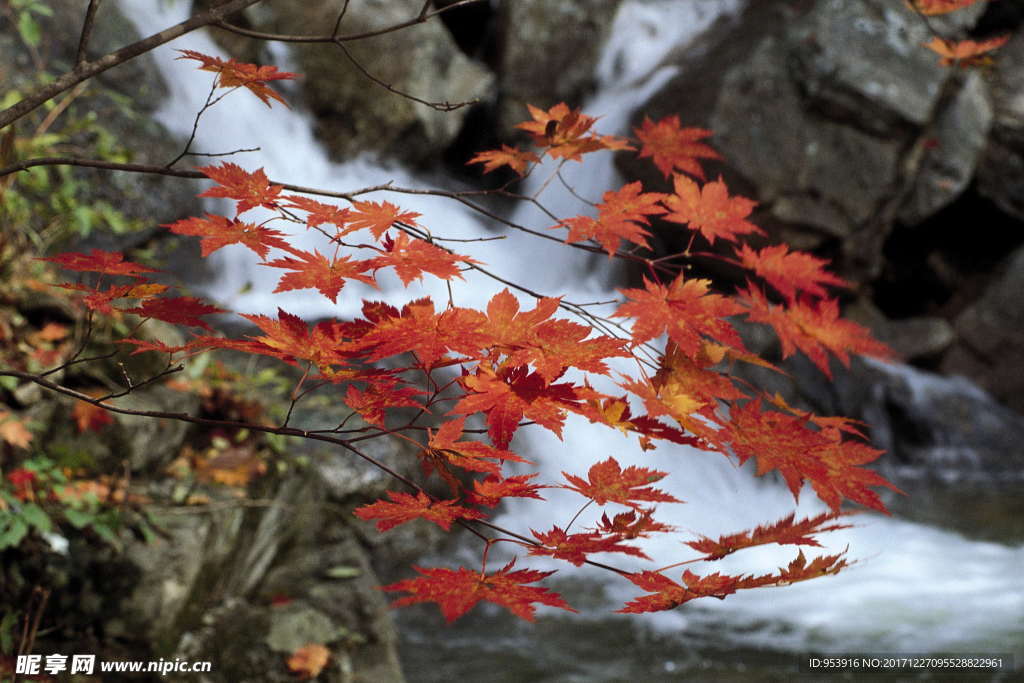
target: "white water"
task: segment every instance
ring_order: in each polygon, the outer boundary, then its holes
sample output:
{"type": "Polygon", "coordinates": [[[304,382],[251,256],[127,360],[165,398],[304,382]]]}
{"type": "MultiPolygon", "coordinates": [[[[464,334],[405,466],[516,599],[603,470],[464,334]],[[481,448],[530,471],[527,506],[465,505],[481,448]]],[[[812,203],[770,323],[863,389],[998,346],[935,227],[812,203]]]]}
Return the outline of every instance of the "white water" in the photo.
{"type": "MultiPolygon", "coordinates": [[[[821,537],[830,553],[847,547],[858,564],[837,576],[779,589],[753,591],[642,619],[672,632],[713,623],[716,632],[746,644],[799,651],[810,649],[855,652],[940,652],[977,650],[1021,653],[1024,640],[1024,549],[968,540],[951,533],[869,513],[854,518],[857,528],[821,537]]],[[[562,442],[542,430],[518,439],[517,447],[542,462],[542,480],[558,483],[561,469],[582,475],[591,462],[613,455],[624,465],[633,463],[672,471],[659,485],[688,503],[663,507],[683,529],[707,535],[736,531],[792,512],[792,496],[774,480],[756,480],[747,467],[741,470],[721,456],[680,448],[663,448],[655,455],[640,453],[632,441],[606,429],[594,430],[582,420],[570,418],[562,442]]],[[[203,117],[195,149],[214,153],[260,144],[262,152],[232,158],[247,168],[265,167],[270,178],[343,192],[388,181],[407,187],[422,187],[426,184],[400,168],[383,168],[367,160],[332,164],[312,137],[307,116],[277,105],[269,110],[246,92],[238,92],[203,117]]],[[[603,133],[623,133],[632,107],[673,73],[658,66],[666,54],[707,26],[717,13],[736,10],[739,2],[722,0],[625,2],[597,75],[603,89],[585,109],[591,115],[604,115],[599,127],[603,133]]],[[[250,251],[236,245],[220,251],[215,263],[221,277],[209,291],[232,294],[221,299],[240,312],[273,313],[278,306],[302,316],[353,316],[362,297],[405,301],[426,294],[444,302],[448,290],[429,276],[423,291],[404,292],[395,283],[380,293],[354,284],[346,285],[336,306],[311,290],[269,295],[281,272],[256,266],[250,251]]],[[[506,231],[509,240],[458,245],[458,250],[486,262],[503,275],[550,295],[563,294],[574,301],[608,300],[611,277],[579,252],[506,231]]],[[[159,117],[172,131],[186,136],[209,88],[208,74],[196,71],[194,62],[174,61],[173,47],[220,55],[219,49],[201,31],[154,53],[172,92],[159,117]]],[[[423,213],[422,224],[444,237],[472,237],[492,228],[450,201],[389,193],[375,196],[423,213]]],[[[543,529],[569,521],[581,499],[568,491],[547,493],[551,505],[516,504],[498,521],[518,530],[543,529]]],[[[155,0],[122,0],[122,10],[147,34],[183,20],[188,3],[161,4],[155,0]]],[[[568,172],[571,185],[592,200],[616,181],[608,158],[590,162],[582,173],[568,172]]],[[[789,549],[768,548],[721,564],[722,571],[758,571],[786,564],[795,553],[789,549]]],[[[457,305],[481,307],[499,287],[479,276],[467,274],[467,284],[455,287],[457,305]]],[[[655,539],[644,548],[663,565],[683,556],[678,539],[655,539]]],[[[543,199],[560,217],[580,212],[580,204],[567,195],[553,196],[551,187],[543,199]]],[[[513,219],[543,231],[552,223],[522,210],[513,219]]],[[[637,595],[634,587],[615,581],[609,588],[620,603],[637,595]]],[[[811,514],[821,509],[810,491],[803,493],[800,514],[811,514]]],[[[558,563],[564,574],[577,570],[558,563]]]]}

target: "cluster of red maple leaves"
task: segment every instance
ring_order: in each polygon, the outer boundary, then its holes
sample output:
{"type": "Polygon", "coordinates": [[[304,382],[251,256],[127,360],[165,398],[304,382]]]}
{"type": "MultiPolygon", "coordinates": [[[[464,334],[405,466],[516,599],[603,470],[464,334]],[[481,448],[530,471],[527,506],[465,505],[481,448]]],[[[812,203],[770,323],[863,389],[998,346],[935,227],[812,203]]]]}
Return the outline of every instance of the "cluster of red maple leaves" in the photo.
{"type": "MultiPolygon", "coordinates": [[[[46,259],[70,270],[101,274],[92,284],[62,284],[83,292],[83,304],[96,313],[122,312],[205,330],[181,346],[128,337],[133,353],[158,352],[176,360],[220,348],[262,355],[305,367],[304,380],[337,386],[346,405],[361,416],[376,436],[426,433],[416,444],[426,477],[440,476],[452,493],[444,500],[403,478],[409,489],[355,510],[383,531],[413,520],[427,520],[447,530],[457,523],[485,538],[483,568],[418,568],[419,576],[382,588],[409,593],[394,604],[435,602],[450,621],[485,599],[530,620],[538,603],[572,610],[559,595],[534,584],[552,573],[507,566],[488,574],[486,554],[497,540],[519,545],[529,555],[550,556],[579,566],[599,552],[650,561],[635,540],[677,530],[657,517],[656,505],[682,502],[653,486],[667,474],[652,468],[620,465],[613,456],[591,465],[585,475],[564,473],[565,483],[538,483],[535,474],[506,475],[505,462],[532,463],[509,449],[519,428],[531,423],[560,435],[569,414],[637,437],[644,451],[664,443],[694,446],[745,462],[754,458],[758,476],[777,470],[796,498],[806,482],[831,510],[807,519],[784,519],[715,539],[704,537],[685,542],[698,555],[658,569],[630,571],[605,566],[647,592],[619,610],[627,613],[666,610],[700,597],[723,597],[738,590],[787,584],[834,573],[848,565],[843,553],[806,559],[801,550],[789,565],[767,575],[698,575],[687,569],[678,581],[665,574],[679,565],[714,561],[745,548],[772,543],[819,546],[813,535],[846,527],[836,522],[844,499],[887,512],[874,487],[896,488],[865,466],[879,457],[855,421],[804,412],[729,376],[734,362],[773,366],[747,349],[734,324],[737,315],[772,328],[780,340],[783,359],[801,351],[828,376],[831,356],[848,365],[852,353],[887,358],[891,353],[861,326],[844,319],[828,288],[847,286],[819,258],[778,244],[756,248],[746,241],[764,235],[749,219],[756,202],[730,194],[722,179],[707,181],[700,161],[719,157],[705,141],[711,131],[682,126],[677,116],[642,123],[633,140],[593,133],[595,119],[560,103],[548,110],[530,107],[532,119],[518,126],[531,135],[535,150],[504,145],[472,158],[488,172],[506,166],[521,177],[535,172],[544,157],[566,164],[598,151],[641,150],[671,182],[672,192],[647,192],[638,181],[605,193],[592,216],[568,217],[550,228],[565,231],[566,244],[645,262],[652,219],[660,219],[689,232],[690,242],[731,244],[730,262],[747,273],[747,284],[732,295],[714,292],[711,281],[651,267],[642,288],[630,288],[609,318],[589,317],[555,297],[538,296],[529,311],[508,288],[495,293],[483,311],[418,297],[400,308],[378,301],[363,301],[361,319],[321,321],[311,324],[281,309],[276,317],[244,315],[260,332],[237,339],[216,335],[202,317],[225,311],[191,296],[167,296],[168,287],[145,280],[152,269],[111,252],[67,253],[46,259]],[[486,522],[488,512],[510,497],[539,498],[546,487],[572,490],[591,506],[619,505],[581,532],[570,523],[523,537],[486,522]],[[616,377],[621,395],[594,390],[587,375],[610,376],[609,359],[633,360],[637,372],[616,377]],[[479,414],[486,424],[487,441],[475,439],[466,421],[479,414]],[[561,310],[579,314],[583,323],[555,315],[561,310]],[[397,417],[398,408],[415,409],[412,420],[397,417]],[[570,368],[581,381],[565,380],[570,368]],[[114,275],[133,282],[111,284],[114,275]]],[[[225,163],[198,169],[216,184],[199,195],[236,201],[235,214],[187,218],[167,226],[173,233],[199,237],[202,257],[236,243],[256,252],[264,266],[284,271],[274,292],[312,288],[335,303],[348,280],[375,286],[378,273],[392,269],[406,287],[427,276],[452,281],[481,263],[437,244],[415,213],[385,201],[323,202],[274,184],[262,170],[225,163]],[[242,217],[256,206],[271,210],[279,220],[322,232],[329,242],[329,253],[294,248],[284,232],[242,217]]],[[[282,99],[266,83],[295,75],[186,51],[227,88],[248,88],[265,103],[282,99]]],[[[972,3],[917,0],[914,6],[927,15],[972,3]]]]}

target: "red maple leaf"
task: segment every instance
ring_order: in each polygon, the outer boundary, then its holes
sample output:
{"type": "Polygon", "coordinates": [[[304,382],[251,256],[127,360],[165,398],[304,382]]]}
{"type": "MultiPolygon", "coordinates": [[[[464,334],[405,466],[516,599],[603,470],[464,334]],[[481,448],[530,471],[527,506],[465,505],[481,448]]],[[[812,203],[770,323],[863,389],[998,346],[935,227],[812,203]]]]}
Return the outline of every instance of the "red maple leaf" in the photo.
{"type": "Polygon", "coordinates": [[[801,251],[790,251],[786,244],[768,246],[756,251],[752,249],[746,244],[742,244],[737,254],[742,266],[751,270],[766,281],[790,301],[796,300],[797,292],[805,292],[816,297],[826,297],[827,292],[822,285],[849,288],[848,282],[824,270],[828,262],[801,251]]]}
{"type": "Polygon", "coordinates": [[[503,449],[507,447],[524,416],[553,432],[560,437],[566,410],[575,407],[579,400],[574,386],[566,383],[548,384],[537,372],[531,373],[526,366],[502,367],[496,372],[484,366],[478,366],[476,374],[464,376],[461,381],[467,392],[450,413],[467,415],[479,412],[485,413],[489,427],[488,434],[497,447],[503,449]]]}
{"type": "Polygon", "coordinates": [[[539,475],[535,474],[512,476],[504,479],[496,475],[487,476],[483,481],[473,481],[474,490],[466,497],[470,502],[477,505],[484,505],[488,507],[496,507],[504,497],[520,497],[544,500],[537,492],[540,488],[548,488],[543,485],[529,483],[529,480],[539,475]]]}
{"type": "Polygon", "coordinates": [[[841,439],[838,430],[830,429],[813,431],[799,418],[774,411],[762,412],[759,400],[752,400],[741,406],[732,406],[730,420],[722,429],[722,435],[742,464],[753,456],[756,460],[758,477],[774,469],[779,471],[794,497],[798,498],[803,481],[809,481],[819,497],[837,513],[843,497],[888,514],[878,495],[868,487],[886,487],[899,492],[896,487],[874,472],[858,467],[877,459],[883,452],[860,442],[841,439]]]}
{"type": "Polygon", "coordinates": [[[307,323],[297,316],[278,309],[278,316],[276,320],[267,316],[246,314],[242,316],[259,327],[266,334],[246,340],[229,340],[212,337],[205,337],[196,339],[212,346],[268,355],[293,363],[298,359],[309,360],[323,372],[331,365],[344,365],[362,347],[358,342],[344,338],[345,327],[323,321],[314,326],[311,332],[307,323]]]}
{"type": "Polygon", "coordinates": [[[219,184],[197,195],[201,197],[209,197],[235,199],[237,203],[236,216],[258,206],[274,209],[278,207],[278,196],[283,188],[279,185],[271,185],[262,167],[250,173],[236,164],[229,162],[224,162],[219,166],[198,167],[197,169],[219,184]]]}
{"type": "Polygon", "coordinates": [[[800,349],[821,371],[831,378],[828,355],[829,351],[836,356],[844,366],[849,366],[849,354],[856,353],[886,359],[894,359],[894,353],[885,345],[872,338],[870,331],[858,324],[840,317],[838,302],[834,299],[823,299],[816,302],[796,301],[785,307],[772,305],[762,293],[753,287],[739,292],[749,302],[748,317],[750,321],[771,325],[781,342],[783,358],[787,358],[800,349]]]}
{"type": "Polygon", "coordinates": [[[387,591],[404,591],[412,594],[394,602],[392,606],[397,607],[424,602],[437,602],[447,622],[454,621],[482,600],[501,605],[517,616],[531,622],[535,611],[533,603],[539,603],[576,612],[559,595],[544,588],[524,585],[539,581],[554,573],[523,569],[512,571],[514,561],[494,573],[488,575],[462,567],[457,570],[412,567],[423,576],[380,587],[387,591]]]}
{"type": "Polygon", "coordinates": [[[266,259],[270,248],[277,248],[292,251],[281,232],[262,226],[244,222],[237,219],[232,220],[220,215],[208,214],[205,218],[193,217],[162,225],[177,234],[203,237],[200,242],[201,254],[204,258],[220,248],[233,244],[242,244],[258,254],[261,258],[266,259]]]}
{"type": "Polygon", "coordinates": [[[620,242],[624,240],[649,249],[650,247],[646,239],[650,234],[643,226],[650,224],[647,216],[665,213],[665,209],[657,204],[667,196],[661,193],[643,193],[640,180],[626,185],[619,190],[604,192],[603,203],[598,204],[598,217],[579,216],[562,221],[557,227],[566,226],[569,230],[565,243],[573,243],[593,239],[599,243],[611,257],[617,252],[620,242]]]}
{"type": "Polygon", "coordinates": [[[95,272],[112,275],[122,275],[142,279],[138,273],[151,273],[160,271],[124,259],[122,252],[109,252],[93,248],[88,254],[73,252],[65,252],[52,257],[35,259],[55,263],[65,269],[76,271],[95,272]]]}
{"type": "Polygon", "coordinates": [[[669,610],[697,598],[712,597],[723,599],[738,590],[758,588],[768,586],[781,586],[837,573],[848,565],[842,554],[815,557],[809,564],[801,550],[797,557],[785,568],[780,569],[777,574],[732,576],[715,573],[702,577],[688,570],[684,570],[682,585],[657,572],[647,571],[626,575],[629,580],[643,589],[652,592],[627,603],[620,613],[639,613],[669,610]]]}
{"type": "Polygon", "coordinates": [[[421,239],[414,239],[402,231],[395,240],[384,240],[385,251],[382,255],[372,260],[374,269],[393,267],[405,287],[414,280],[421,279],[424,273],[429,273],[443,280],[462,277],[457,263],[461,262],[466,264],[481,263],[474,259],[447,251],[421,239]]]}
{"type": "Polygon", "coordinates": [[[200,316],[227,312],[224,310],[193,297],[164,297],[166,298],[147,299],[143,301],[139,307],[128,309],[119,309],[126,313],[131,313],[172,323],[190,326],[196,326],[207,330],[211,330],[208,324],[201,320],[200,316]]]}
{"type": "Polygon", "coordinates": [[[612,502],[638,509],[640,508],[639,501],[681,503],[682,501],[648,485],[661,480],[668,473],[630,465],[623,470],[612,456],[606,460],[595,464],[588,470],[588,481],[562,471],[564,477],[573,485],[561,487],[575,491],[601,505],[612,502]]]}
{"type": "Polygon", "coordinates": [[[484,173],[489,173],[503,166],[508,166],[520,176],[524,176],[528,165],[539,161],[538,157],[531,151],[523,150],[503,144],[500,149],[480,152],[467,162],[467,164],[484,163],[484,173]]]}
{"type": "Polygon", "coordinates": [[[652,533],[666,533],[675,531],[675,527],[661,523],[653,519],[654,509],[636,508],[617,514],[609,520],[607,513],[603,513],[596,530],[604,534],[614,534],[624,539],[647,538],[652,533]]]}
{"type": "Polygon", "coordinates": [[[704,560],[717,560],[742,549],[772,543],[783,545],[788,544],[799,545],[822,546],[810,535],[849,528],[849,524],[825,524],[838,518],[840,513],[824,513],[795,522],[795,512],[773,524],[759,525],[755,529],[721,536],[717,540],[702,536],[700,540],[685,543],[690,547],[705,555],[704,560]]]}
{"type": "Polygon", "coordinates": [[[307,227],[315,228],[325,223],[329,223],[340,229],[344,229],[351,215],[349,209],[330,204],[323,203],[310,198],[293,195],[286,195],[281,198],[286,201],[285,207],[294,208],[307,212],[307,227]]]}
{"type": "Polygon", "coordinates": [[[381,381],[370,381],[365,391],[351,385],[347,387],[345,405],[358,413],[366,422],[384,428],[384,412],[385,408],[413,407],[422,408],[422,405],[413,398],[424,392],[408,386],[397,387],[395,382],[381,381]]]}
{"type": "Polygon", "coordinates": [[[669,221],[685,224],[693,230],[697,230],[712,244],[719,238],[732,242],[737,242],[737,235],[754,233],[764,235],[763,231],[746,219],[757,204],[753,200],[737,196],[730,198],[725,184],[721,179],[703,184],[702,188],[694,181],[685,176],[676,175],[674,181],[674,194],[667,196],[662,203],[670,210],[663,218],[669,221]]]}
{"type": "Polygon", "coordinates": [[[620,306],[614,316],[619,317],[632,317],[636,319],[632,329],[634,342],[639,344],[667,332],[671,340],[676,343],[682,352],[690,356],[699,355],[703,345],[702,336],[707,336],[737,349],[745,350],[739,335],[725,317],[743,312],[744,308],[725,296],[709,293],[711,281],[704,279],[686,279],[680,274],[668,287],[645,279],[645,289],[625,289],[620,291],[632,300],[620,306]]]}
{"type": "Polygon", "coordinates": [[[616,535],[604,535],[598,532],[589,532],[569,534],[558,526],[553,526],[550,532],[541,533],[531,529],[532,534],[543,546],[529,546],[528,553],[535,556],[548,556],[568,561],[577,566],[581,566],[587,559],[587,554],[609,552],[620,553],[649,560],[651,559],[637,547],[622,544],[622,538],[616,535]]]}
{"type": "Polygon", "coordinates": [[[315,288],[334,303],[346,280],[354,280],[377,287],[375,279],[363,273],[375,266],[373,260],[354,261],[345,256],[329,259],[315,250],[312,253],[296,249],[288,250],[298,258],[284,257],[261,264],[265,266],[285,269],[293,271],[282,276],[274,292],[311,288],[315,288]]]}
{"type": "Polygon", "coordinates": [[[400,223],[411,226],[417,226],[416,218],[421,214],[414,212],[404,212],[398,207],[388,202],[353,201],[348,227],[340,234],[345,234],[361,229],[369,229],[375,238],[379,239],[393,224],[400,223]]]}
{"type": "Polygon", "coordinates": [[[385,304],[376,309],[373,329],[363,337],[363,344],[373,348],[368,360],[373,361],[407,352],[414,352],[422,366],[435,367],[450,350],[475,358],[487,344],[486,336],[482,332],[484,317],[479,311],[462,308],[450,308],[435,314],[433,304],[428,297],[408,303],[400,312],[385,304]]]}
{"type": "Polygon", "coordinates": [[[386,493],[392,502],[382,500],[356,508],[354,514],[364,520],[377,520],[376,524],[378,531],[386,531],[394,527],[416,519],[426,519],[448,531],[456,519],[484,519],[486,515],[478,511],[456,505],[457,500],[433,500],[422,491],[414,495],[391,491],[386,493]]]}
{"type": "Polygon", "coordinates": [[[279,72],[276,66],[258,66],[254,64],[238,62],[233,59],[227,61],[192,50],[177,50],[183,55],[177,59],[192,59],[201,62],[200,69],[218,74],[218,86],[223,87],[245,87],[258,97],[261,101],[269,107],[271,98],[288,106],[286,101],[266,84],[270,81],[296,78],[296,74],[288,72],[279,72]]]}
{"type": "MultiPolygon", "coordinates": [[[[80,400],[76,402],[72,410],[72,416],[80,433],[90,431],[98,431],[107,425],[112,424],[114,420],[110,413],[102,407],[90,402],[80,400]]],[[[94,397],[101,394],[98,392],[85,392],[94,397]]]]}
{"type": "Polygon", "coordinates": [[[432,454],[438,455],[447,462],[463,469],[482,472],[495,475],[499,474],[499,464],[490,460],[502,461],[507,460],[525,463],[531,463],[508,450],[496,448],[480,441],[467,441],[459,440],[464,428],[465,416],[444,422],[436,431],[429,432],[427,448],[432,454]]]}
{"type": "Polygon", "coordinates": [[[711,131],[699,128],[681,128],[679,116],[668,116],[655,123],[646,117],[641,127],[634,129],[634,133],[643,145],[639,157],[644,158],[651,157],[653,162],[662,172],[666,179],[675,170],[684,172],[704,180],[705,175],[697,159],[721,159],[720,155],[707,145],[698,141],[711,135],[711,131]]]}

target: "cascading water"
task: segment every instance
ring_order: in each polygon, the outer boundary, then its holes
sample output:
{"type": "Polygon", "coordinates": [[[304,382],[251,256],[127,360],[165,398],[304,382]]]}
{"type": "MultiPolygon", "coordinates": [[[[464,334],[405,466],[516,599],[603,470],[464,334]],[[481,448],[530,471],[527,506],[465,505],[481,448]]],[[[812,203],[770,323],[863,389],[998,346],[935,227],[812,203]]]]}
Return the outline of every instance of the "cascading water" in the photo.
{"type": "MultiPolygon", "coordinates": [[[[685,639],[691,633],[711,633],[725,647],[844,652],[997,652],[1024,655],[1024,548],[969,540],[952,533],[874,514],[852,517],[855,528],[822,536],[829,554],[847,547],[857,563],[837,576],[777,589],[751,591],[642,618],[642,622],[685,639]]],[[[593,461],[613,454],[621,463],[651,466],[673,472],[658,485],[687,503],[672,510],[679,528],[709,535],[737,531],[793,511],[792,495],[778,482],[755,479],[750,468],[739,468],[719,455],[665,446],[655,455],[639,453],[634,440],[570,417],[562,442],[543,430],[517,437],[518,449],[542,463],[541,480],[559,482],[562,470],[580,473],[593,461]]],[[[397,186],[424,187],[424,183],[402,168],[386,168],[366,160],[332,164],[312,136],[310,121],[301,113],[278,106],[269,109],[242,92],[204,114],[194,148],[208,153],[259,145],[262,151],[232,158],[249,168],[264,167],[271,178],[310,186],[348,191],[391,181],[397,186]]],[[[658,65],[670,50],[680,49],[718,15],[738,10],[738,0],[628,0],[622,5],[597,75],[601,90],[585,108],[591,115],[602,115],[602,133],[623,134],[633,106],[672,74],[658,65]]],[[[208,290],[240,312],[273,314],[278,306],[303,317],[355,315],[361,298],[406,300],[425,294],[443,301],[449,296],[443,284],[429,278],[422,294],[405,292],[396,282],[377,291],[354,283],[345,286],[337,306],[308,291],[269,295],[279,272],[257,266],[244,247],[223,248],[214,264],[219,278],[208,290]]],[[[459,251],[491,265],[502,275],[548,295],[562,294],[578,303],[613,298],[606,262],[507,230],[507,240],[460,245],[459,251]]],[[[171,91],[159,117],[170,130],[186,136],[209,88],[208,75],[196,71],[193,64],[175,61],[174,47],[221,53],[205,33],[197,31],[154,53],[171,91]]],[[[423,214],[422,223],[444,237],[471,238],[489,230],[476,215],[446,199],[390,194],[386,199],[423,214]]],[[[572,517],[580,500],[573,493],[547,493],[548,505],[512,504],[498,522],[519,530],[545,530],[572,517]]],[[[121,9],[147,35],[184,19],[189,3],[161,3],[157,0],[122,0],[121,9]]],[[[565,174],[577,193],[593,199],[617,182],[608,154],[583,166],[568,164],[565,174]]],[[[694,571],[755,572],[787,564],[794,552],[772,546],[694,571]]],[[[467,283],[455,287],[456,304],[481,308],[495,291],[494,282],[467,272],[467,283]]],[[[596,569],[592,578],[604,582],[608,601],[600,614],[636,595],[636,588],[596,569]]],[[[586,207],[552,183],[543,196],[544,204],[560,217],[580,213],[586,207]]],[[[666,564],[683,548],[677,538],[652,539],[643,549],[666,564]]],[[[524,208],[512,220],[543,230],[552,222],[524,208]]],[[[813,514],[824,508],[810,491],[803,493],[798,514],[813,514]]],[[[610,646],[601,653],[609,662],[631,656],[610,646]]],[[[417,635],[417,639],[454,638],[456,631],[417,635]]],[[[316,235],[299,233],[297,239],[311,247],[316,235]]],[[[601,620],[596,610],[578,619],[601,620]]],[[[473,640],[465,630],[457,638],[473,640]]],[[[544,567],[534,557],[529,566],[544,567]]],[[[546,178],[543,167],[534,176],[546,178]]]]}

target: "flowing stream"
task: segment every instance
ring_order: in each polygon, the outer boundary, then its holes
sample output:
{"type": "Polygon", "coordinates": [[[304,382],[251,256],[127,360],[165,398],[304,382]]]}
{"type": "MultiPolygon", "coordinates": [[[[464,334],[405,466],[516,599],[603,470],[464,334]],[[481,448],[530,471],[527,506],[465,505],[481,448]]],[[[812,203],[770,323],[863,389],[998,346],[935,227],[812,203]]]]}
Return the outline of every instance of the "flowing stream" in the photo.
{"type": "MultiPolygon", "coordinates": [[[[904,653],[994,652],[1014,655],[1024,665],[1024,547],[977,541],[940,529],[867,512],[852,518],[855,528],[821,536],[827,554],[847,548],[856,564],[837,576],[777,589],[747,591],[722,601],[699,601],[680,609],[632,619],[611,612],[639,591],[610,573],[529,559],[521,564],[544,569],[561,568],[567,598],[582,610],[577,617],[542,609],[538,625],[525,625],[484,607],[445,630],[434,608],[399,613],[409,680],[584,680],[671,679],[683,672],[712,671],[757,680],[766,671],[792,671],[795,652],[904,653]]],[[[750,467],[739,468],[721,456],[680,447],[663,447],[654,455],[639,453],[634,440],[570,417],[562,442],[546,431],[521,429],[515,446],[541,463],[541,481],[561,482],[561,470],[582,474],[590,463],[613,454],[620,462],[672,471],[658,486],[687,502],[670,510],[677,527],[712,537],[783,517],[794,510],[794,499],[779,481],[755,478],[750,467]]],[[[439,181],[363,159],[333,164],[313,137],[308,115],[276,104],[271,110],[243,91],[203,115],[194,149],[215,153],[259,145],[262,151],[231,157],[247,168],[265,167],[269,177],[309,186],[345,191],[391,181],[397,186],[424,187],[439,181]]],[[[658,64],[670,50],[681,48],[719,16],[739,10],[739,0],[626,0],[597,71],[600,90],[584,109],[601,117],[601,133],[624,134],[633,106],[672,75],[658,64]]],[[[422,292],[405,292],[395,280],[378,290],[347,283],[336,305],[308,290],[269,295],[281,272],[257,266],[250,251],[235,245],[215,254],[216,281],[206,288],[214,298],[240,312],[274,314],[278,306],[305,317],[356,315],[361,298],[407,301],[426,294],[442,302],[449,296],[444,284],[428,277],[422,292]]],[[[612,299],[615,275],[606,261],[513,232],[505,241],[467,243],[460,251],[491,265],[504,277],[579,303],[612,299]]],[[[176,134],[187,136],[208,91],[210,77],[188,60],[175,61],[174,48],[222,54],[205,32],[195,32],[153,53],[171,92],[158,117],[176,134]]],[[[473,237],[496,229],[450,200],[388,193],[374,195],[423,214],[422,223],[444,237],[473,237]]],[[[510,504],[497,522],[522,531],[566,524],[581,500],[569,491],[545,493],[548,504],[510,504]]],[[[121,8],[145,35],[185,19],[189,3],[152,0],[121,0],[121,8]]],[[[774,546],[728,558],[714,567],[694,566],[696,573],[770,571],[792,560],[793,549],[774,546]]],[[[593,199],[619,182],[608,154],[599,154],[582,169],[570,164],[566,176],[576,192],[593,199]]],[[[456,304],[481,308],[498,287],[478,274],[454,287],[456,304]]],[[[553,183],[543,196],[544,204],[564,218],[586,208],[553,183]]],[[[666,534],[643,547],[655,559],[679,557],[680,541],[666,534]]],[[[544,230],[552,222],[524,208],[511,219],[544,230]]],[[[824,509],[809,489],[801,496],[798,514],[813,514],[824,509]]],[[[298,241],[314,245],[316,234],[299,234],[298,241]]],[[[287,54],[278,52],[277,65],[288,70],[287,54]]]]}

